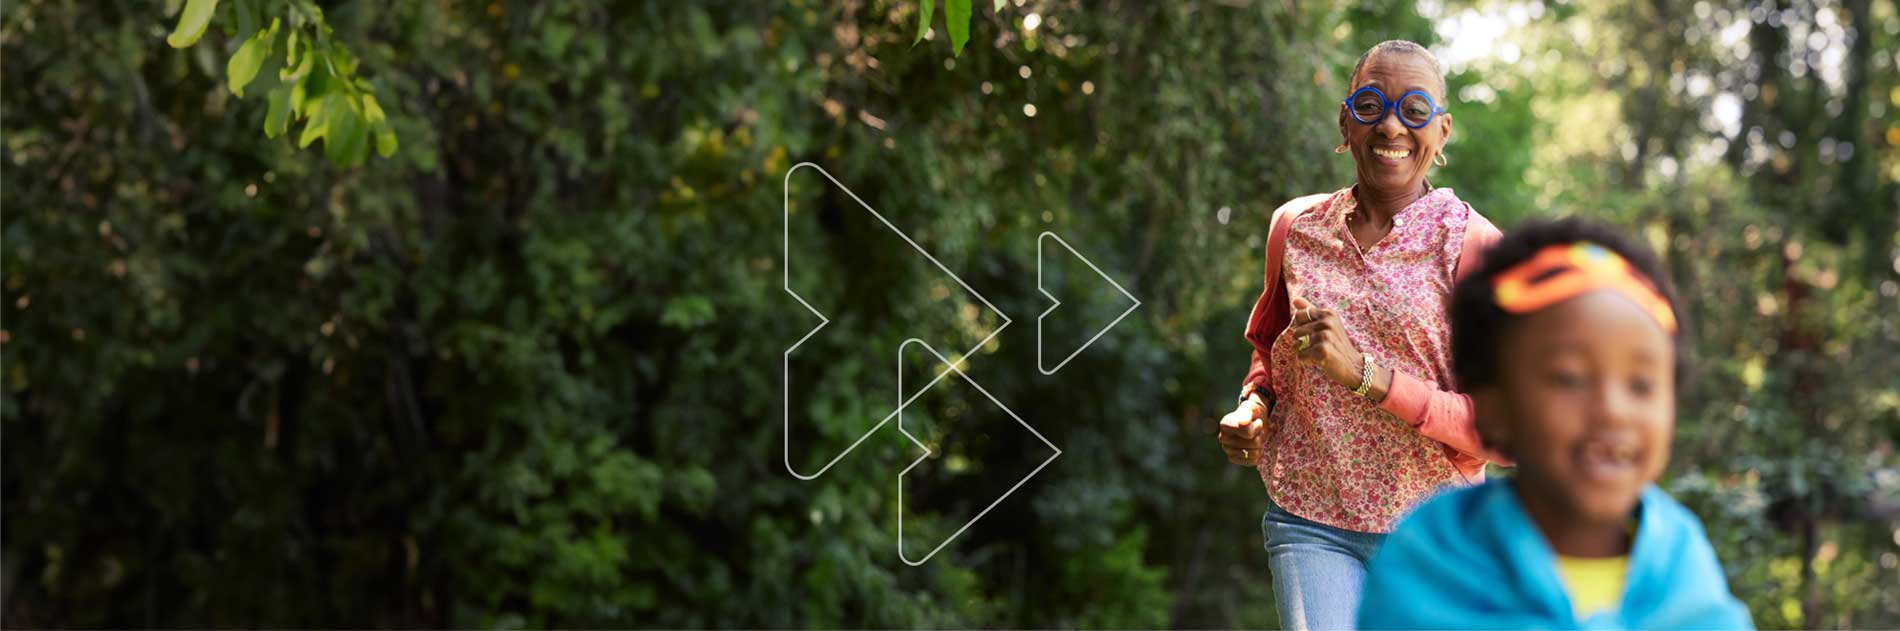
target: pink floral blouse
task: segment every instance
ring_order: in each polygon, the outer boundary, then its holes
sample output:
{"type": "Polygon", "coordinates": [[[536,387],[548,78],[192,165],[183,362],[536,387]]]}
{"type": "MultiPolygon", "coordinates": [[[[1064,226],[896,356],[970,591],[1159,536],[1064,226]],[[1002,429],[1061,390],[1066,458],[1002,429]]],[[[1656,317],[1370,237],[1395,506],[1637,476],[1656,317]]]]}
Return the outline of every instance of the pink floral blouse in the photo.
{"type": "MultiPolygon", "coordinates": [[[[1437,386],[1451,383],[1448,301],[1458,270],[1468,219],[1477,215],[1448,188],[1435,188],[1396,214],[1391,232],[1362,252],[1345,223],[1357,203],[1351,188],[1338,191],[1294,219],[1287,233],[1281,271],[1288,297],[1301,297],[1340,316],[1355,347],[1395,373],[1392,388],[1384,402],[1376,404],[1327,377],[1320,367],[1299,363],[1291,336],[1279,334],[1262,360],[1271,362],[1270,383],[1277,400],[1270,415],[1264,456],[1257,468],[1274,502],[1289,512],[1319,523],[1361,532],[1390,532],[1396,521],[1417,502],[1443,486],[1481,482],[1484,454],[1477,444],[1468,398],[1437,386]]],[[[1474,229],[1496,231],[1478,217],[1474,229]]]]}

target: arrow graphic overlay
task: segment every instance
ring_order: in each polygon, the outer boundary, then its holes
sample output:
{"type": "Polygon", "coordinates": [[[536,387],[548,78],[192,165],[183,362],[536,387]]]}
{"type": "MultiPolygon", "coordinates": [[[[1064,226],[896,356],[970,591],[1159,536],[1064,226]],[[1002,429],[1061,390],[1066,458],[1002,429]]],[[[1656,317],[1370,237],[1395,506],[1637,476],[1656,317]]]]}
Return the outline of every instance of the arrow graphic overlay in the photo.
{"type": "Polygon", "coordinates": [[[974,354],[1011,323],[1011,319],[986,298],[972,288],[902,230],[821,167],[809,162],[802,162],[788,169],[784,182],[783,249],[783,290],[820,321],[784,351],[782,361],[783,461],[788,472],[800,480],[812,480],[822,475],[895,417],[900,407],[949,375],[952,370],[943,370],[900,403],[899,407],[884,415],[850,443],[814,471],[801,471],[792,460],[793,396],[792,361],[795,354],[835,321],[819,308],[794,286],[792,270],[795,263],[791,227],[793,208],[792,192],[794,175],[807,170],[823,177],[824,182],[844,195],[868,216],[875,219],[875,224],[901,240],[905,247],[919,255],[933,268],[979,303],[999,320],[996,327],[958,356],[960,361],[974,354]]]}
{"type": "Polygon", "coordinates": [[[903,411],[915,398],[905,401],[897,411],[897,429],[909,441],[924,452],[910,463],[897,477],[898,500],[897,507],[898,551],[900,559],[913,567],[925,563],[995,508],[1061,455],[1062,451],[1032,426],[923,340],[912,338],[901,344],[897,358],[899,389],[901,400],[904,353],[913,346],[926,351],[951,372],[1006,414],[1050,450],[1051,454],[990,502],[955,531],[919,558],[912,559],[905,544],[906,536],[904,527],[906,478],[920,465],[938,455],[928,445],[905,426],[903,411]]]}
{"type": "Polygon", "coordinates": [[[1039,370],[1045,375],[1053,375],[1143,304],[1112,278],[1055,233],[1046,231],[1039,235],[1037,245],[1037,289],[1052,302],[1051,306],[1039,315],[1037,321],[1037,358],[1039,370]],[[1055,243],[1085,264],[1131,303],[1129,307],[1052,367],[1045,360],[1045,343],[1043,333],[1044,320],[1064,304],[1057,297],[1049,292],[1044,283],[1044,269],[1047,245],[1051,242],[1055,243]]]}

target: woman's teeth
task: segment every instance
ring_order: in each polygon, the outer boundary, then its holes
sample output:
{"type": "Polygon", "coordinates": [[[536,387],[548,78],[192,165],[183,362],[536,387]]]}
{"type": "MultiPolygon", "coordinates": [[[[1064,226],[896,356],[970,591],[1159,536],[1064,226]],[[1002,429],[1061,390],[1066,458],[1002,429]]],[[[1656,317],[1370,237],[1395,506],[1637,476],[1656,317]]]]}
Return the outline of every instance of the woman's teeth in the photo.
{"type": "Polygon", "coordinates": [[[1411,156],[1411,151],[1407,149],[1391,149],[1373,148],[1372,151],[1375,155],[1390,159],[1403,159],[1411,156]]]}

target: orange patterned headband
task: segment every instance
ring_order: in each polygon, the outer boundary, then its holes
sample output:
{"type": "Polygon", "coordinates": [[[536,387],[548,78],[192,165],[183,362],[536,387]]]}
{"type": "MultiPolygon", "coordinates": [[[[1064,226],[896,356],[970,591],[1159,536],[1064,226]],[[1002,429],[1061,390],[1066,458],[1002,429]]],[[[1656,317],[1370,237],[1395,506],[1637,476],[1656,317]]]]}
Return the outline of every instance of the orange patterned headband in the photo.
{"type": "Polygon", "coordinates": [[[1496,303],[1506,312],[1517,314],[1530,313],[1594,289],[1612,289],[1630,299],[1649,313],[1672,337],[1677,331],[1677,323],[1672,309],[1652,283],[1643,277],[1623,257],[1600,245],[1588,241],[1546,246],[1528,259],[1498,274],[1492,281],[1496,303]]]}

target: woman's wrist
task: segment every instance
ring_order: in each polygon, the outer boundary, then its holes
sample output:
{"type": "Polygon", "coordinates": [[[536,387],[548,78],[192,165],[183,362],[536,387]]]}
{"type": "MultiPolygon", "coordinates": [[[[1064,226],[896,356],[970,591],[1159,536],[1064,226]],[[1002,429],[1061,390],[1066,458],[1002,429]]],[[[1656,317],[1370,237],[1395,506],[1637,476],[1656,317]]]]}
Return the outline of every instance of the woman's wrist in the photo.
{"type": "Polygon", "coordinates": [[[1240,402],[1240,407],[1244,408],[1250,405],[1264,410],[1269,408],[1269,403],[1260,390],[1254,389],[1240,402]]]}
{"type": "Polygon", "coordinates": [[[1367,399],[1376,404],[1383,403],[1390,392],[1395,375],[1392,369],[1384,366],[1375,366],[1372,382],[1368,389],[1367,399]]]}
{"type": "Polygon", "coordinates": [[[1389,393],[1395,377],[1391,369],[1375,361],[1370,361],[1369,356],[1362,355],[1360,360],[1362,368],[1352,379],[1352,383],[1343,384],[1355,394],[1376,405],[1382,403],[1389,393]]]}

